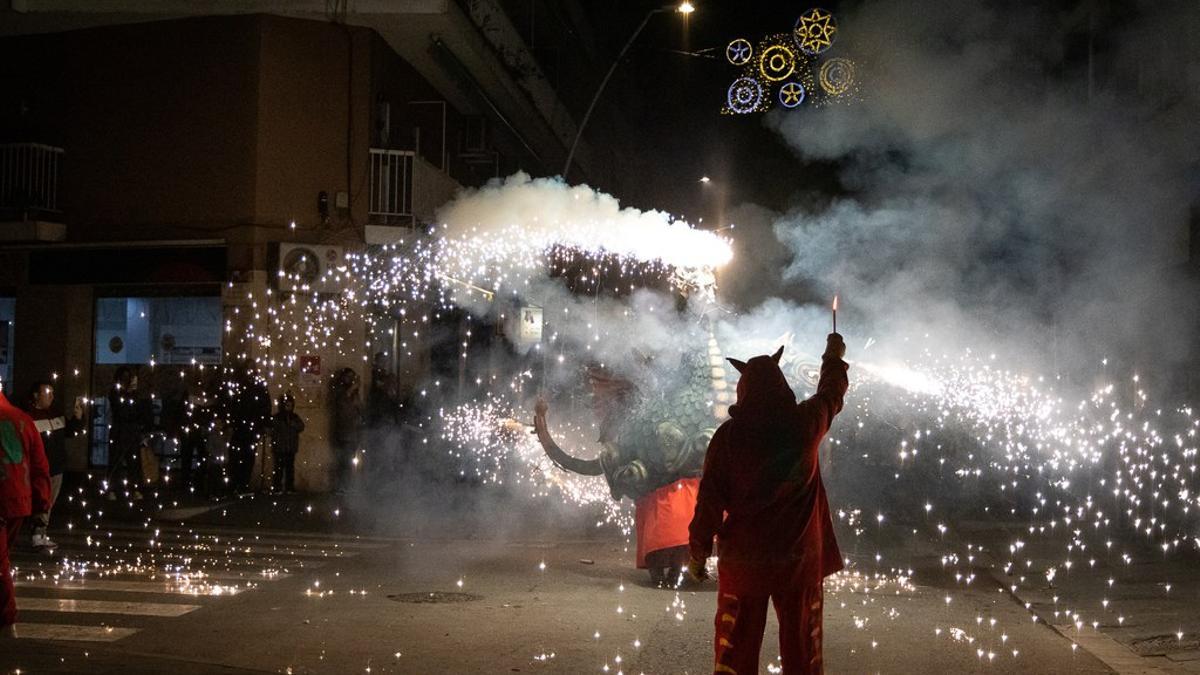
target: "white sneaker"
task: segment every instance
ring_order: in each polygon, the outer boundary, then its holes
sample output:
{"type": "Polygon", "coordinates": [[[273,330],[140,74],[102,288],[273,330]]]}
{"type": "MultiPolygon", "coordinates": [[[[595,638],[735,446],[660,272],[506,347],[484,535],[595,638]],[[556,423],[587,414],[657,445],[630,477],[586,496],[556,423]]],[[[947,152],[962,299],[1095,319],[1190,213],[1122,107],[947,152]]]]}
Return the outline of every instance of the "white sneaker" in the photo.
{"type": "Polygon", "coordinates": [[[15,639],[18,637],[15,624],[12,624],[0,627],[0,639],[15,639]]]}
{"type": "Polygon", "coordinates": [[[57,548],[57,543],[51,540],[49,536],[44,534],[34,534],[32,537],[32,546],[36,549],[45,553],[50,554],[57,548]]]}

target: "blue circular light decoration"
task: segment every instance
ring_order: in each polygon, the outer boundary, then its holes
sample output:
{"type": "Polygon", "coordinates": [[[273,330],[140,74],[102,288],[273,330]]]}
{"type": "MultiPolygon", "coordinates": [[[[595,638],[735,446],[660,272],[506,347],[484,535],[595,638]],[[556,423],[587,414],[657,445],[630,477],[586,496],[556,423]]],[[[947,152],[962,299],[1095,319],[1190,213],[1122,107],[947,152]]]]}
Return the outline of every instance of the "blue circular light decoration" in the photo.
{"type": "Polygon", "coordinates": [[[782,106],[789,109],[795,108],[802,104],[806,96],[806,91],[803,85],[799,82],[792,81],[784,84],[780,87],[778,94],[779,101],[782,106]]]}
{"type": "Polygon", "coordinates": [[[749,62],[753,54],[753,48],[748,40],[741,38],[737,38],[729,43],[726,49],[726,55],[727,59],[732,65],[741,66],[749,62]]]}
{"type": "Polygon", "coordinates": [[[738,114],[748,114],[756,111],[762,103],[763,93],[762,85],[756,79],[749,77],[742,77],[734,81],[728,89],[727,100],[729,110],[738,114]]]}

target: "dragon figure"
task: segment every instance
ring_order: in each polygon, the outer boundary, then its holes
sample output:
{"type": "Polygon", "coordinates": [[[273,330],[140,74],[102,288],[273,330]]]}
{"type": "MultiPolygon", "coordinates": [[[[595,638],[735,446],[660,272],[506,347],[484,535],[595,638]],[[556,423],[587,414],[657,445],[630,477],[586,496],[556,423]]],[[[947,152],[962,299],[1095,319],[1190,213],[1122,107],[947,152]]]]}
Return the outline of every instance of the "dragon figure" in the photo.
{"type": "Polygon", "coordinates": [[[710,330],[706,347],[682,353],[678,365],[662,376],[652,376],[637,384],[595,366],[587,370],[600,427],[598,442],[604,447],[598,458],[585,460],[564,452],[551,436],[546,417],[548,406],[539,400],[535,413],[535,432],[548,457],[562,469],[584,475],[605,476],[613,500],[630,497],[636,506],[637,567],[648,570],[655,585],[676,585],[687,562],[688,527],[694,508],[706,447],[733,398],[732,387],[728,384],[724,358],[710,330]]]}
{"type": "MultiPolygon", "coordinates": [[[[597,367],[587,369],[600,430],[598,441],[603,449],[595,459],[582,459],[563,450],[552,438],[547,420],[548,405],[540,399],[535,409],[534,432],[547,455],[559,468],[586,476],[604,476],[614,500],[630,497],[634,502],[638,568],[647,569],[655,586],[676,587],[688,560],[688,526],[693,515],[704,457],[710,439],[735,399],[735,389],[721,349],[710,327],[694,348],[681,354],[678,366],[663,377],[649,377],[637,384],[597,367]]],[[[795,352],[782,366],[795,387],[814,389],[819,368],[816,359],[795,352]]],[[[790,344],[791,334],[780,337],[779,343],[790,344]]]]}

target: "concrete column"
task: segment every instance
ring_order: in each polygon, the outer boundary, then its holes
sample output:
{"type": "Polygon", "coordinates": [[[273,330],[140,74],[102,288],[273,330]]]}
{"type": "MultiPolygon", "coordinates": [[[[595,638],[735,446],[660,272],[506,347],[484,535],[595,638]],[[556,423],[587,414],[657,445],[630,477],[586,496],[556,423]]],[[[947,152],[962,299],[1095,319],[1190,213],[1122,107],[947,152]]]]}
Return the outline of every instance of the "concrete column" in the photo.
{"type": "MultiPolygon", "coordinates": [[[[94,294],[90,286],[26,286],[19,287],[17,294],[14,345],[14,402],[23,405],[25,394],[35,381],[46,380],[55,383],[57,401],[69,415],[76,396],[91,398],[94,394],[89,391],[93,353],[94,294]]],[[[87,439],[82,438],[68,442],[68,470],[83,471],[88,468],[87,439]]]]}

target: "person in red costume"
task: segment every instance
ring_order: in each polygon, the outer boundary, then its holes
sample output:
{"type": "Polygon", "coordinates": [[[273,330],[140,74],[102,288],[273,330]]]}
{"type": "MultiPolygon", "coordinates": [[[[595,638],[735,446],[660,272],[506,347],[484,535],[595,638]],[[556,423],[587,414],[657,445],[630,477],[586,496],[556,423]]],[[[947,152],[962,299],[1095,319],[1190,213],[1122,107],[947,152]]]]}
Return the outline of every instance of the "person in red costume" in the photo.
{"type": "Polygon", "coordinates": [[[773,601],[779,621],[782,668],[786,675],[823,672],[821,645],[823,578],[840,570],[843,565],[819,468],[818,447],[842,407],[848,383],[844,341],[838,333],[829,334],[816,395],[798,404],[778,364],[784,348],[769,356],[757,356],[746,362],[728,359],[740,373],[736,404],[730,408],[730,418],[719,427],[708,447],[694,516],[690,526],[690,573],[698,580],[706,578],[705,564],[717,539],[719,551],[714,673],[750,675],[758,673],[758,662],[769,600],[773,601]]]}
{"type": "Polygon", "coordinates": [[[15,625],[17,614],[14,588],[8,550],[14,543],[22,521],[32,513],[45,513],[49,511],[51,487],[48,462],[40,435],[33,420],[23,411],[15,407],[0,392],[0,639],[16,637],[15,625]]]}

